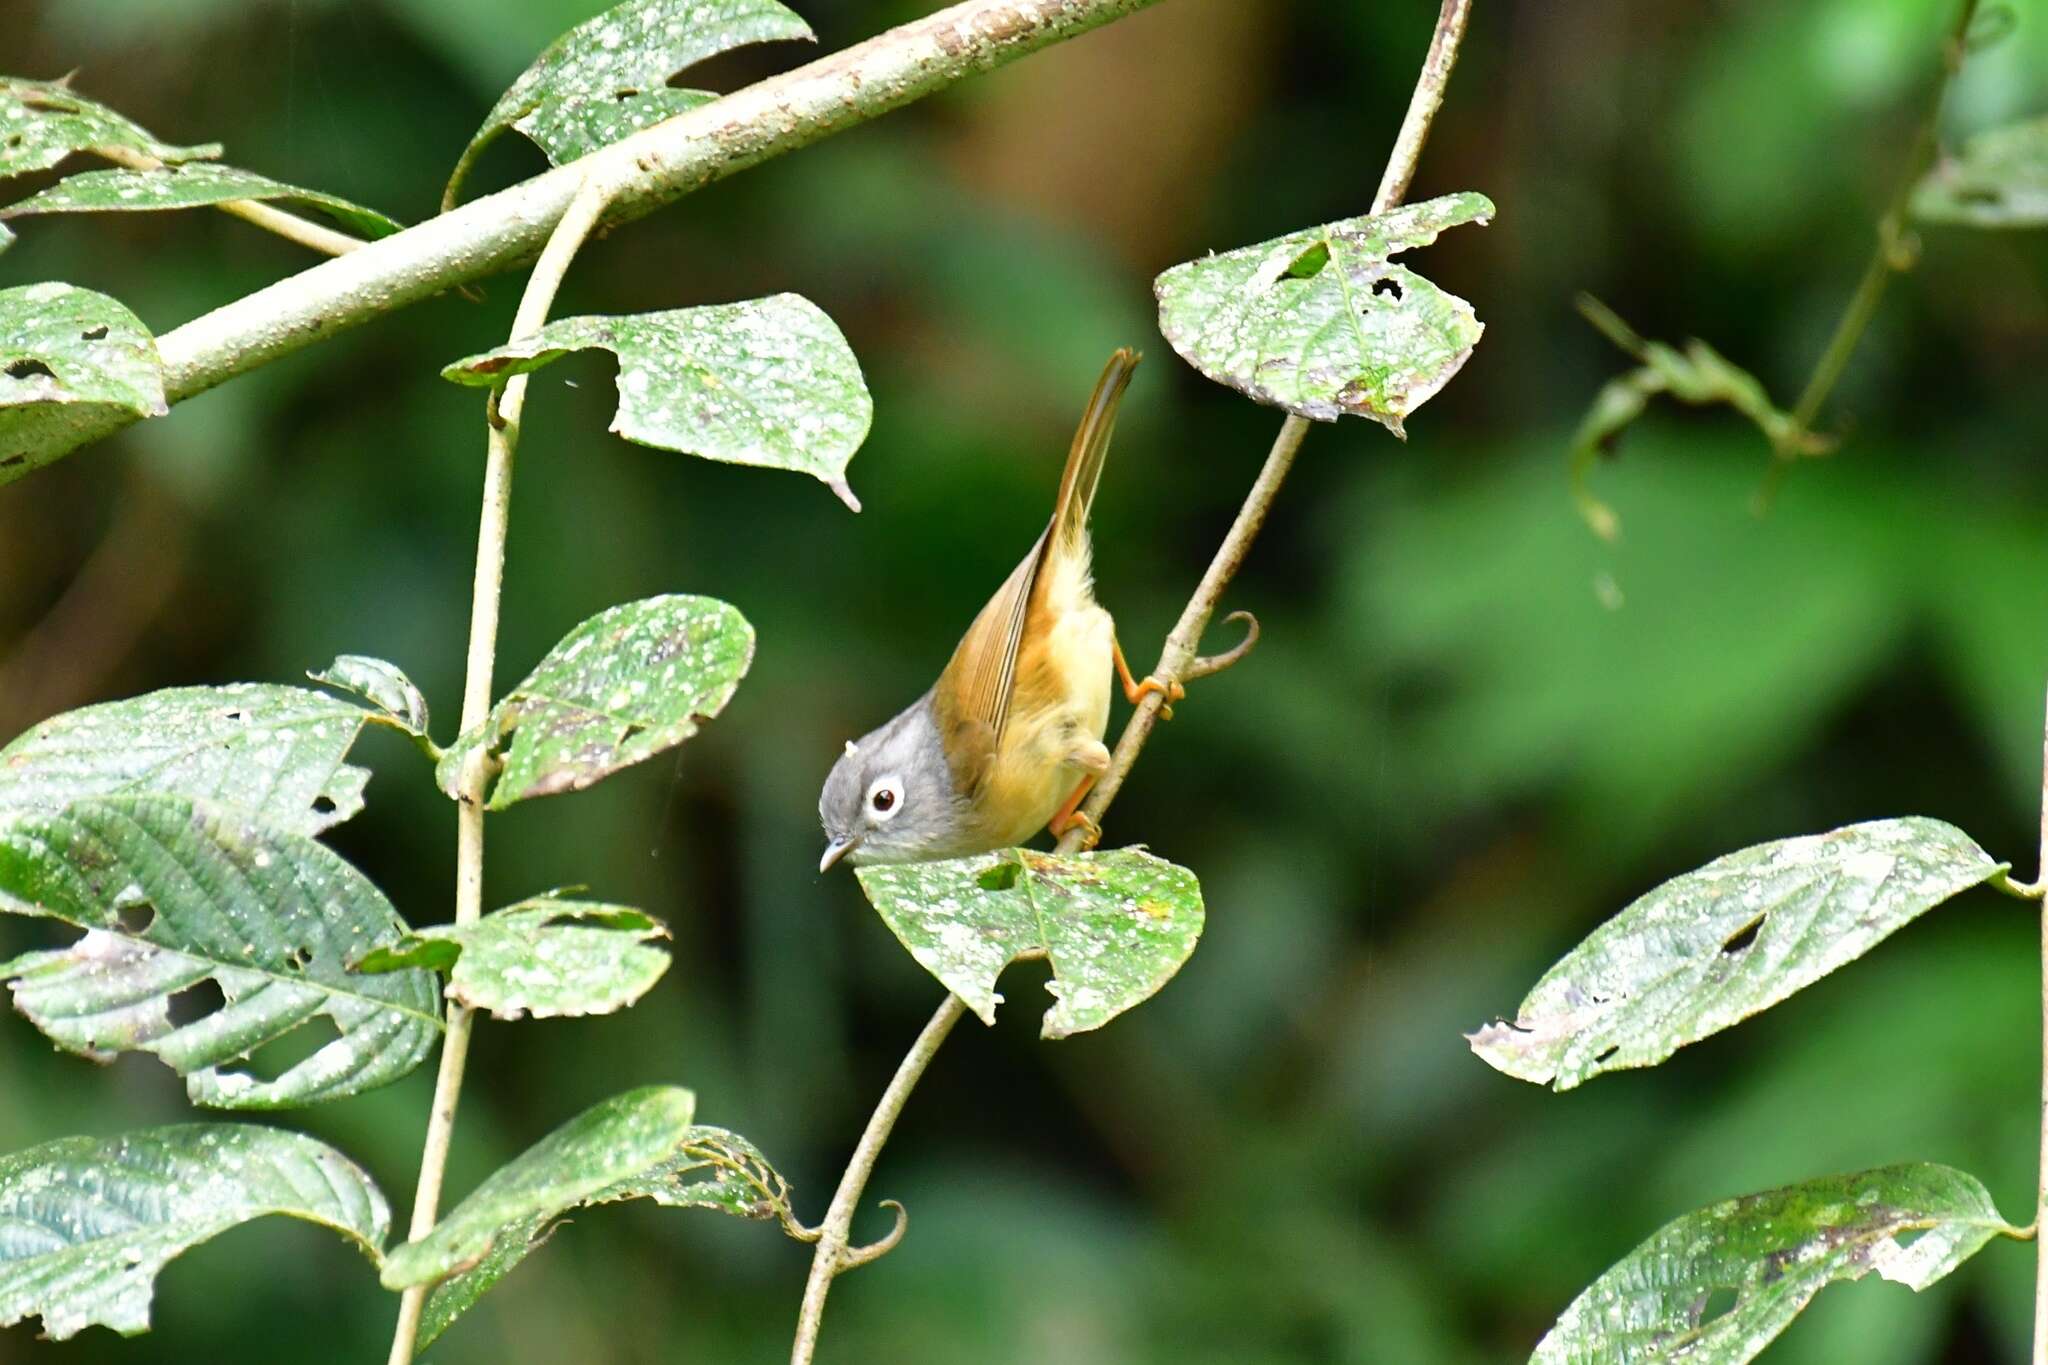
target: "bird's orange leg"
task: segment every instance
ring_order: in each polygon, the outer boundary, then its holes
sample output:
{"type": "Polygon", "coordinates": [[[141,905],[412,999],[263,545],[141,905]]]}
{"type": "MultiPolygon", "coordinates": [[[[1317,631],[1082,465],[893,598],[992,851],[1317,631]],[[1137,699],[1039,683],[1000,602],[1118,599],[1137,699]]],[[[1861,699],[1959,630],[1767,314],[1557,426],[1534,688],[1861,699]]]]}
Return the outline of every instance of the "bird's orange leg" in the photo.
{"type": "Polygon", "coordinates": [[[1155,692],[1164,695],[1168,704],[1161,708],[1161,718],[1170,720],[1172,716],[1172,704],[1185,698],[1185,688],[1178,682],[1167,683],[1150,674],[1142,680],[1135,680],[1119,643],[1113,635],[1112,642],[1114,663],[1126,698],[1133,705],[1140,703],[1147,694],[1155,692]]]}
{"type": "Polygon", "coordinates": [[[1048,828],[1056,838],[1062,837],[1071,829],[1078,827],[1084,830],[1085,837],[1081,847],[1085,849],[1093,849],[1101,837],[1101,829],[1093,819],[1080,811],[1079,807],[1096,782],[1098,774],[1090,773],[1084,776],[1074,791],[1049,822],[1048,828]]]}

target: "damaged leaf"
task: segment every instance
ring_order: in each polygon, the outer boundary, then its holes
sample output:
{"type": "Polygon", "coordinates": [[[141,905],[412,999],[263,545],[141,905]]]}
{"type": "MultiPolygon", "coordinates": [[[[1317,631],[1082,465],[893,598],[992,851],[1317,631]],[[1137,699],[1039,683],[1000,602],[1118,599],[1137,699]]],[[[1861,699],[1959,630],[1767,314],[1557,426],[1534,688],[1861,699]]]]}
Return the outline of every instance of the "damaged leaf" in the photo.
{"type": "Polygon", "coordinates": [[[1485,1026],[1467,1037],[1473,1049],[1488,1065],[1517,1078],[1565,1091],[1605,1071],[1656,1065],[1681,1047],[1742,1021],[1860,956],[1918,915],[2006,870],[1956,827],[1921,816],[1856,824],[1830,833],[1771,842],[1733,853],[1651,890],[1608,921],[1549,971],[1522,1002],[1515,1020],[1485,1026]]]}
{"type": "Polygon", "coordinates": [[[41,82],[0,75],[0,179],[55,166],[73,153],[84,152],[111,158],[126,154],[172,164],[220,156],[219,144],[184,147],[163,143],[138,125],[111,110],[77,95],[63,82],[41,82]]]}
{"type": "Polygon", "coordinates": [[[488,795],[488,808],[500,810],[522,799],[584,789],[614,772],[680,744],[724,707],[752,662],[755,632],[733,606],[703,596],[667,595],[616,606],[579,625],[477,726],[450,745],[436,771],[443,790],[459,798],[465,764],[481,749],[496,757],[501,767],[488,795]]]}
{"type": "Polygon", "coordinates": [[[377,709],[392,725],[417,738],[425,738],[429,727],[429,709],[424,695],[396,665],[370,656],[340,655],[326,669],[308,673],[309,679],[356,695],[377,709]]]}
{"type": "Polygon", "coordinates": [[[686,1129],[675,1146],[659,1161],[569,1205],[536,1209],[501,1226],[481,1260],[436,1285],[425,1307],[418,1343],[424,1348],[551,1235],[564,1215],[578,1208],[644,1198],[664,1207],[708,1209],[747,1219],[790,1218],[788,1186],[755,1147],[737,1135],[714,1127],[694,1125],[686,1129]]]}
{"type": "Polygon", "coordinates": [[[0,290],[0,486],[12,481],[69,451],[71,433],[89,428],[112,412],[140,418],[167,413],[162,367],[154,338],[133,313],[111,297],[62,283],[43,283],[0,290]]]}
{"type": "Polygon", "coordinates": [[[1960,156],[1942,159],[1916,187],[1911,202],[1912,215],[1924,222],[1988,228],[2028,228],[2048,226],[2048,115],[1978,133],[1967,141],[1960,156]]]}
{"type": "Polygon", "coordinates": [[[868,433],[874,409],[856,358],[835,323],[817,306],[795,294],[782,294],[756,300],[635,315],[571,317],[549,323],[535,334],[445,368],[444,378],[467,385],[491,387],[513,374],[530,373],[573,351],[596,348],[611,351],[619,358],[619,405],[610,430],[637,443],[726,462],[807,473],[821,480],[856,513],[860,505],[845,481],[846,467],[868,433]]]}
{"type": "Polygon", "coordinates": [[[608,904],[541,898],[489,914],[470,925],[445,925],[418,929],[392,945],[375,950],[355,966],[357,971],[377,973],[408,966],[447,972],[446,995],[468,1008],[486,1010],[499,1019],[571,1017],[611,1013],[634,1004],[667,971],[669,953],[648,943],[670,936],[663,923],[637,910],[608,904]]]}
{"type": "Polygon", "coordinates": [[[0,813],[0,911],[51,917],[88,931],[69,947],[26,954],[0,966],[17,1008],[61,1047],[99,1060],[124,1051],[150,1052],[185,1077],[192,1102],[220,1108],[279,1108],[339,1098],[388,1083],[410,1072],[430,1051],[441,1025],[433,976],[416,970],[369,978],[349,973],[346,966],[373,948],[396,941],[405,928],[381,893],[347,862],[311,838],[251,822],[241,813],[167,796],[83,797],[59,812],[20,810],[0,813]],[[340,1035],[272,1080],[230,1066],[322,1015],[340,1035]]]}
{"type": "Polygon", "coordinates": [[[1447,227],[1490,220],[1495,208],[1487,197],[1469,191],[1315,228],[1173,267],[1155,280],[1161,331],[1181,356],[1205,375],[1263,402],[1315,420],[1333,421],[1346,413],[1370,417],[1402,436],[1404,418],[1439,390],[1465,363],[1483,330],[1470,305],[1389,258],[1429,244],[1447,227]]]}
{"type": "Polygon", "coordinates": [[[813,39],[812,31],[800,17],[774,0],[628,0],[574,28],[550,45],[500,98],[459,159],[444,194],[444,208],[452,207],[478,154],[508,128],[515,128],[539,145],[554,165],[565,164],[635,131],[716,97],[705,92],[667,88],[668,78],[712,56],[742,46],[768,41],[813,39]]]}
{"type": "Polygon", "coordinates": [[[0,1329],[39,1315],[45,1337],[61,1341],[97,1324],[129,1336],[148,1330],[155,1277],[176,1255],[233,1227],[267,1215],[284,1215],[332,1228],[377,1263],[391,1222],[388,1205],[365,1171],[333,1149],[301,1134],[245,1124],[191,1124],[152,1129],[112,1138],[65,1138],[0,1158],[0,1329]]]}
{"type": "Polygon", "coordinates": [[[210,162],[145,169],[120,168],[76,173],[30,197],[0,210],[0,219],[60,213],[170,210],[210,206],[238,200],[280,200],[314,207],[360,238],[375,239],[401,230],[402,225],[383,214],[335,196],[282,183],[256,173],[210,162]]]}
{"type": "Polygon", "coordinates": [[[932,863],[864,865],[857,876],[870,901],[913,957],[990,1025],[1001,997],[994,988],[1001,971],[1021,955],[1041,949],[1049,956],[1053,977],[1047,989],[1058,1001],[1045,1015],[1041,1035],[1053,1039],[1093,1030],[1157,993],[1190,956],[1203,929],[1204,907],[1196,877],[1185,869],[1135,848],[1062,857],[1021,849],[932,863]]]}
{"type": "Polygon", "coordinates": [[[1756,1357],[1827,1284],[1859,1279],[1872,1271],[1917,1291],[1949,1274],[1996,1236],[2014,1234],[1976,1178],[1946,1166],[1917,1162],[1816,1180],[1716,1204],[1670,1222],[1594,1282],[1571,1304],[1531,1357],[1531,1365],[1623,1365],[1648,1359],[1682,1359],[1695,1365],[1739,1365],[1756,1357]]]}
{"type": "Polygon", "coordinates": [[[382,718],[355,704],[306,689],[260,684],[226,686],[174,688],[63,713],[30,729],[0,751],[0,813],[12,808],[57,812],[81,797],[137,792],[182,796],[238,810],[270,828],[313,835],[361,811],[368,771],[343,762],[365,723],[382,718]]]}
{"type": "Polygon", "coordinates": [[[539,1244],[562,1215],[581,1207],[643,1197],[673,1207],[705,1207],[749,1218],[788,1217],[788,1188],[753,1147],[730,1132],[694,1125],[694,1094],[674,1086],[649,1086],[608,1099],[566,1123],[485,1180],[430,1233],[389,1253],[382,1283],[393,1292],[420,1285],[439,1285],[427,1306],[420,1344],[431,1341],[539,1244]]]}

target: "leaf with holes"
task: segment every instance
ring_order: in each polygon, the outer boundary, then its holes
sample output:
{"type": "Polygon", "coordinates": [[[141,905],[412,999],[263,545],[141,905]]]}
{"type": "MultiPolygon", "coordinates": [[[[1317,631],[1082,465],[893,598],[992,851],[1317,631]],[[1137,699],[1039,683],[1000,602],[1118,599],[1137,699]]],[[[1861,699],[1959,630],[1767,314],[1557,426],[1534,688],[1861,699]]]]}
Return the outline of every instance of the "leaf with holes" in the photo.
{"type": "Polygon", "coordinates": [[[425,1305],[419,1341],[422,1348],[431,1343],[554,1232],[562,1217],[574,1209],[643,1198],[670,1208],[701,1208],[749,1219],[790,1218],[788,1186],[753,1145],[735,1134],[713,1127],[694,1125],[684,1129],[674,1147],[658,1161],[570,1204],[538,1207],[501,1225],[480,1259],[438,1283],[425,1305]]]}
{"type": "Polygon", "coordinates": [[[398,667],[381,659],[358,655],[341,655],[325,669],[306,675],[313,681],[355,694],[376,709],[388,723],[417,738],[424,738],[429,728],[429,708],[423,694],[398,667]]]}
{"type": "Polygon", "coordinates": [[[446,1281],[465,1272],[487,1275],[487,1283],[458,1290],[464,1308],[514,1265],[559,1215],[586,1205],[643,1197],[683,1207],[713,1207],[744,1216],[763,1217],[787,1211],[786,1189],[751,1147],[719,1130],[694,1126],[694,1094],[676,1086],[650,1086],[612,1097],[572,1119],[492,1175],[424,1237],[391,1251],[384,1266],[383,1283],[393,1291],[446,1281]],[[762,1184],[751,1194],[741,1194],[757,1177],[762,1184]]]}
{"type": "Polygon", "coordinates": [[[632,1005],[667,971],[669,953],[648,943],[669,937],[666,925],[642,912],[621,906],[541,897],[488,915],[472,924],[425,927],[366,956],[355,969],[373,974],[411,966],[448,973],[447,996],[469,1008],[486,1010],[499,1019],[574,1017],[610,1013],[632,1005]]]}
{"type": "Polygon", "coordinates": [[[1605,1071],[1655,1065],[1685,1045],[1742,1021],[1862,955],[1900,927],[1935,906],[2006,871],[1961,831],[1938,820],[1913,817],[1857,824],[1825,834],[1771,842],[1733,853],[1651,890],[1605,924],[1550,970],[1522,1002],[1516,1019],[1478,1029],[1467,1039],[1479,1057],[1508,1075],[1565,1091],[1605,1071]]]}
{"type": "Polygon", "coordinates": [[[368,771],[343,761],[366,723],[388,720],[384,714],[307,689],[260,684],[169,689],[61,714],[31,729],[0,750],[0,808],[57,812],[80,797],[126,793],[177,795],[236,809],[270,827],[311,835],[347,819],[361,810],[368,771]]]}
{"type": "Polygon", "coordinates": [[[444,206],[452,206],[471,167],[484,148],[508,128],[516,128],[540,146],[554,165],[565,163],[716,96],[666,87],[670,76],[722,52],[758,42],[813,39],[812,31],[800,17],[774,0],[627,0],[569,31],[544,51],[499,99],[457,163],[444,194],[444,206]]]}
{"type": "Polygon", "coordinates": [[[1942,159],[1915,188],[1911,203],[1912,215],[1925,222],[1992,228],[2028,228],[2048,226],[2048,115],[1979,133],[1967,141],[1960,157],[1942,159]]]}
{"type": "Polygon", "coordinates": [[[313,839],[251,822],[239,813],[172,796],[84,797],[60,812],[16,811],[0,814],[0,911],[53,917],[88,931],[67,948],[29,953],[0,966],[17,1008],[62,1047],[101,1061],[121,1051],[151,1052],[185,1077],[192,1102],[223,1108],[278,1108],[338,1098],[391,1082],[413,1070],[432,1048],[440,1027],[434,977],[418,970],[368,978],[350,973],[346,964],[399,937],[405,929],[382,894],[348,863],[313,839]],[[227,1066],[325,1016],[339,1035],[271,1080],[227,1066]],[[204,997],[214,1005],[188,1020],[173,1018],[173,1006],[204,997]]]}
{"type": "Polygon", "coordinates": [[[821,480],[856,513],[860,506],[844,479],[847,465],[868,432],[874,409],[856,358],[832,319],[807,300],[791,293],[751,301],[635,315],[575,317],[548,323],[538,333],[446,367],[445,379],[485,387],[540,368],[570,352],[596,347],[619,356],[619,404],[611,430],[638,443],[726,462],[804,472],[821,480]]]}
{"type": "Polygon", "coordinates": [[[88,428],[111,412],[146,417],[167,413],[160,360],[154,338],[132,312],[109,296],[61,283],[44,283],[0,290],[0,485],[10,482],[67,452],[71,433],[88,428]]]}
{"type": "Polygon", "coordinates": [[[477,726],[450,745],[436,771],[444,792],[458,797],[464,766],[482,749],[497,757],[501,766],[488,798],[489,809],[502,809],[520,800],[582,789],[619,770],[680,744],[724,707],[752,662],[755,632],[735,608],[711,598],[671,594],[616,606],[579,625],[477,726]]]}
{"type": "Polygon", "coordinates": [[[1042,1036],[1060,1038],[1098,1028],[1159,991],[1191,955],[1204,925],[1204,907],[1196,877],[1187,870],[1136,848],[1061,857],[1020,849],[940,862],[864,865],[857,876],[872,905],[916,960],[990,1025],[1001,997],[994,988],[1002,970],[1021,955],[1042,950],[1049,958],[1054,976],[1047,989],[1059,1002],[1043,1018],[1042,1036]]]}
{"type": "Polygon", "coordinates": [[[166,164],[218,157],[219,144],[185,147],[163,143],[138,125],[111,110],[77,95],[63,82],[43,82],[0,76],[0,179],[55,166],[73,153],[84,152],[111,158],[124,155],[146,157],[166,164]]]}
{"type": "Polygon", "coordinates": [[[1999,1215],[1982,1183],[1958,1169],[1917,1162],[1811,1181],[1719,1203],[1670,1222],[1594,1282],[1571,1304],[1531,1357],[1531,1365],[1618,1365],[1653,1358],[1680,1358],[1698,1365],[1737,1365],[1755,1358],[1830,1283],[1857,1280],[1872,1271],[1917,1291],[1944,1277],[1997,1236],[2016,1233],[1999,1215]]]}
{"type": "Polygon", "coordinates": [[[39,1315],[45,1336],[59,1341],[97,1324],[129,1336],[148,1330],[154,1278],[178,1254],[235,1226],[269,1215],[289,1216],[334,1229],[377,1263],[390,1225],[389,1205],[365,1172],[331,1147],[300,1134],[246,1124],[192,1124],[146,1130],[112,1138],[65,1138],[0,1158],[0,1329],[39,1315]]]}
{"type": "Polygon", "coordinates": [[[1430,244],[1447,227],[1489,221],[1495,208],[1484,195],[1466,192],[1315,228],[1173,267],[1155,280],[1161,332],[1185,360],[1213,380],[1302,416],[1330,422],[1347,413],[1370,417],[1402,436],[1404,418],[1439,390],[1463,365],[1484,331],[1469,304],[1389,259],[1394,255],[1430,244]]]}
{"type": "Polygon", "coordinates": [[[159,211],[203,207],[239,200],[279,200],[312,206],[361,238],[374,239],[400,231],[403,225],[381,213],[325,193],[289,185],[249,171],[211,162],[146,169],[121,168],[76,173],[36,194],[0,210],[0,219],[63,213],[159,211]]]}

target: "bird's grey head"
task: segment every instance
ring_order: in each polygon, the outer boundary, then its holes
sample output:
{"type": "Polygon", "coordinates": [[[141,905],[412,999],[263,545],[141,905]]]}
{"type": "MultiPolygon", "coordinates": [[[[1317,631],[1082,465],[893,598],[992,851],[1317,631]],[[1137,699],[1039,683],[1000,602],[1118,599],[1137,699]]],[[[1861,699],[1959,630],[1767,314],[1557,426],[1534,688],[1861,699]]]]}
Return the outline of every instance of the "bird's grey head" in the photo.
{"type": "Polygon", "coordinates": [[[949,856],[967,808],[956,796],[928,693],[891,721],[847,746],[829,774],[820,797],[819,814],[828,842],[820,864],[821,873],[843,858],[854,863],[907,862],[949,856]]]}

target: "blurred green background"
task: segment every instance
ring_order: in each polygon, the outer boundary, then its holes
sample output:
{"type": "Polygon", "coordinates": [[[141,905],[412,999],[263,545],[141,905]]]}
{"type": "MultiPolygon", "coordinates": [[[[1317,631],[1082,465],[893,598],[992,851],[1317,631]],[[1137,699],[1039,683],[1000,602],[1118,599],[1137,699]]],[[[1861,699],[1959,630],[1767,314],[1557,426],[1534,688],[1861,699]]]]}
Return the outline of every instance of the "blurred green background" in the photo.
{"type": "MultiPolygon", "coordinates": [[[[1859,272],[1931,76],[1947,0],[1487,0],[1414,190],[1481,189],[1500,205],[1493,227],[1457,231],[1411,263],[1473,302],[1490,330],[1466,371],[1394,441],[1363,421],[1318,430],[1227,606],[1257,611],[1267,639],[1244,667],[1200,685],[1133,774],[1109,833],[1195,867],[1209,902],[1207,942],[1160,998],[1098,1035],[1040,1044],[1038,969],[1017,969],[997,1028],[963,1024],[914,1098],[869,1192],[908,1203],[909,1239],[832,1295],[827,1361],[1453,1365],[1520,1360],[1577,1289],[1667,1218],[1731,1193],[1908,1158],[1974,1170],[2018,1222],[2032,1202],[2039,1032],[2034,924],[2013,902],[1973,892],[1794,1001],[1665,1065],[1551,1096],[1470,1058],[1459,1033],[1504,1010],[1580,935],[1658,880],[1743,844],[1889,814],[1941,815],[2030,873],[2048,649],[2048,235],[1928,231],[1921,266],[1895,285],[1829,412],[1842,452],[1796,471],[1768,518],[1749,513],[1765,446],[1729,414],[1657,410],[1596,477],[1625,522],[1620,545],[1596,542],[1569,505],[1563,454],[1576,417],[1621,359],[1572,313],[1572,292],[1591,288],[1652,337],[1705,336],[1790,400],[1859,272]]],[[[1136,661],[1148,661],[1253,476],[1278,419],[1196,376],[1156,336],[1148,283],[1168,264],[1365,208],[1435,15],[1432,1],[1169,0],[1152,11],[715,187],[588,249],[556,311],[632,311],[799,290],[839,320],[877,399],[854,518],[810,480],[695,461],[610,438],[610,360],[586,355],[536,377],[515,501],[500,676],[514,679],[572,624],[616,601],[677,589],[731,599],[759,628],[758,661],[729,711],[674,758],[493,819],[488,893],[495,904],[566,882],[648,908],[675,926],[676,967],[643,1005],[617,1018],[480,1028],[450,1182],[455,1195],[567,1116],[631,1084],[678,1081],[777,1160],[815,1219],[875,1096],[940,995],[841,876],[817,877],[816,788],[839,747],[914,696],[1038,528],[1074,418],[1109,348],[1146,347],[1098,508],[1098,582],[1136,661]]],[[[503,337],[518,288],[510,279],[418,306],[248,376],[0,493],[0,739],[60,709],[176,683],[292,679],[343,651],[393,658],[454,721],[483,449],[480,399],[435,371],[503,337]]],[[[8,0],[6,69],[76,83],[174,142],[222,139],[233,162],[418,219],[496,93],[595,0],[8,0]]],[[[429,1355],[435,1362],[770,1362],[785,1358],[808,1252],[767,1227],[630,1205],[583,1213],[429,1355]]],[[[21,1326],[0,1334],[0,1361],[381,1360],[394,1307],[363,1262],[319,1230],[273,1221],[225,1236],[167,1271],[151,1337],[43,1345],[21,1326]]],[[[115,294],[161,331],[310,263],[304,252],[215,213],[24,222],[0,284],[59,278],[115,294]]],[[[1827,1292],[1769,1357],[1782,1362],[2020,1361],[2033,1256],[2002,1244],[1922,1297],[1876,1280],[1827,1292]]],[[[0,1027],[0,1149],[184,1118],[181,1083],[149,1058],[93,1070],[13,1020],[0,1027]]],[[[415,921],[448,917],[455,821],[410,749],[371,735],[369,810],[333,837],[415,921]]],[[[432,1068],[382,1092],[290,1117],[365,1162],[405,1216],[432,1068]]],[[[2028,1],[2013,39],[1970,63],[1944,136],[2048,108],[2048,10],[2028,1]]],[[[815,0],[803,8],[829,50],[930,8],[897,0],[815,0]]],[[[787,47],[721,58],[707,78],[723,89],[805,58],[787,47]]],[[[537,170],[539,154],[509,137],[486,158],[480,189],[537,170]]],[[[49,941],[44,927],[5,921],[0,953],[49,941]]]]}

